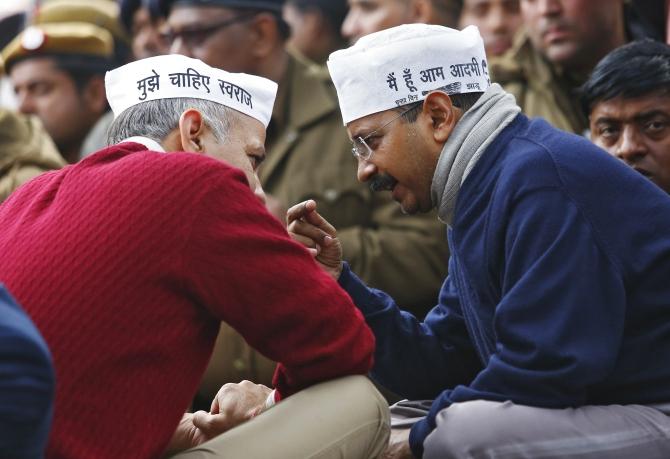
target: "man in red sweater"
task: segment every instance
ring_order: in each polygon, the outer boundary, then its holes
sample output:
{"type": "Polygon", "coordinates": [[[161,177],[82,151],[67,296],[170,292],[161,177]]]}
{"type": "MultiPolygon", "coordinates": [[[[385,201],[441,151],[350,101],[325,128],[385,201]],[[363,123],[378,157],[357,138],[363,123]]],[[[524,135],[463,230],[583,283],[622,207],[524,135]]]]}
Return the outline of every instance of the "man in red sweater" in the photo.
{"type": "Polygon", "coordinates": [[[265,128],[270,118],[277,85],[263,78],[219,71],[196,60],[174,55],[139,60],[106,74],[107,95],[116,118],[108,134],[112,146],[62,170],[43,174],[16,191],[0,209],[0,277],[36,323],[53,353],[57,382],[54,421],[47,450],[48,458],[151,458],[195,446],[249,419],[255,419],[182,455],[229,457],[342,457],[377,457],[388,438],[386,404],[364,377],[356,377],[314,386],[265,411],[276,402],[317,383],[347,375],[364,374],[371,368],[374,342],[369,329],[347,295],[317,267],[309,253],[290,239],[280,223],[266,212],[255,170],[264,157],[265,128]],[[184,414],[200,382],[222,320],[239,331],[252,346],[279,363],[274,378],[275,391],[249,383],[223,386],[209,413],[184,414]]]}

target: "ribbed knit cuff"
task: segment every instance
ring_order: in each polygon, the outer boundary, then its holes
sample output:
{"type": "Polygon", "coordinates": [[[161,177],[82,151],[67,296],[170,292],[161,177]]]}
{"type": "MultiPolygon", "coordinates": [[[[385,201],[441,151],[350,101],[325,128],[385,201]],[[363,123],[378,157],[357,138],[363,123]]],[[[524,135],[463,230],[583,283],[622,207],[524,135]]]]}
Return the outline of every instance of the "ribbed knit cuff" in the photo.
{"type": "Polygon", "coordinates": [[[424,450],[423,444],[426,438],[430,433],[433,430],[428,423],[427,419],[422,419],[415,424],[411,429],[409,439],[410,447],[414,456],[418,459],[422,458],[424,450]]]}
{"type": "Polygon", "coordinates": [[[380,306],[377,298],[371,290],[352,272],[348,263],[344,261],[342,271],[338,280],[339,285],[348,293],[354,303],[364,314],[377,312],[380,306]]]}
{"type": "Polygon", "coordinates": [[[276,400],[277,395],[277,391],[276,390],[272,390],[266,399],[264,404],[263,411],[266,411],[271,408],[277,403],[277,398],[276,400]]]}

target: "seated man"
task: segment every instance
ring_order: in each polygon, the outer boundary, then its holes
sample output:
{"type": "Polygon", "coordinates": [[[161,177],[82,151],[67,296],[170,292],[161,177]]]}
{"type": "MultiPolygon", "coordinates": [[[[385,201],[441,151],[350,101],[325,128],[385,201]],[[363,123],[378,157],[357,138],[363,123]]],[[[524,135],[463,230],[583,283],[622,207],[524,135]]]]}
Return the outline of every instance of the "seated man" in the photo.
{"type": "Polygon", "coordinates": [[[255,169],[264,159],[265,127],[270,117],[277,85],[263,78],[220,71],[188,57],[172,55],[137,61],[106,74],[107,96],[116,118],[110,129],[110,147],[61,170],[43,174],[14,193],[0,209],[0,275],[41,330],[52,351],[58,379],[55,416],[46,457],[91,458],[152,458],[197,444],[254,416],[241,435],[233,429],[216,442],[217,457],[338,457],[344,449],[361,458],[376,457],[387,438],[383,400],[364,377],[358,377],[296,399],[256,417],[264,408],[316,383],[346,375],[365,374],[372,364],[373,337],[360,314],[334,281],[320,271],[305,250],[290,240],[281,223],[265,211],[255,169]],[[182,416],[195,393],[213,347],[221,320],[226,322],[263,354],[279,362],[274,379],[275,391],[248,383],[223,389],[209,413],[182,416]],[[339,400],[333,411],[321,412],[313,406],[332,399],[339,400]],[[299,442],[295,436],[304,436],[323,441],[299,442]]]}
{"type": "Polygon", "coordinates": [[[0,457],[16,459],[36,459],[43,456],[46,445],[53,412],[54,374],[50,353],[43,339],[34,325],[4,287],[0,285],[0,457]]]}
{"type": "Polygon", "coordinates": [[[580,90],[584,113],[589,119],[591,140],[614,156],[620,159],[653,182],[666,192],[670,194],[670,47],[664,43],[648,40],[631,42],[611,52],[597,65],[589,79],[580,90]]]}
{"type": "Polygon", "coordinates": [[[555,129],[541,119],[531,120],[522,115],[513,97],[496,84],[489,86],[483,42],[475,27],[457,31],[436,26],[407,25],[364,37],[352,48],[331,54],[328,65],[338,92],[342,114],[359,160],[358,178],[390,191],[406,212],[425,212],[437,207],[440,218],[449,225],[450,266],[437,306],[421,321],[398,307],[386,293],[366,287],[341,260],[341,252],[334,229],[321,219],[312,200],[289,209],[289,230],[309,246],[327,271],[347,290],[376,335],[374,378],[399,394],[412,399],[434,399],[425,416],[410,429],[394,431],[387,458],[470,458],[493,457],[568,458],[670,458],[670,345],[670,199],[660,189],[583,138],[555,129]],[[399,79],[397,91],[386,83],[388,74],[407,68],[412,88],[399,79]]]}

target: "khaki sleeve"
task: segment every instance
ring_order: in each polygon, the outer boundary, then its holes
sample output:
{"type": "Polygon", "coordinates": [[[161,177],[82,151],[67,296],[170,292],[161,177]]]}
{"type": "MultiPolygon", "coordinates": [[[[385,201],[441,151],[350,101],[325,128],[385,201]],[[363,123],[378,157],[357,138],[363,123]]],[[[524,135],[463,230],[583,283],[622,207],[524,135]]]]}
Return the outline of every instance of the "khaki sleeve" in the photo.
{"type": "Polygon", "coordinates": [[[60,168],[65,164],[45,130],[37,118],[20,115],[6,110],[0,110],[0,201],[4,200],[17,188],[24,183],[46,171],[60,168]]]}

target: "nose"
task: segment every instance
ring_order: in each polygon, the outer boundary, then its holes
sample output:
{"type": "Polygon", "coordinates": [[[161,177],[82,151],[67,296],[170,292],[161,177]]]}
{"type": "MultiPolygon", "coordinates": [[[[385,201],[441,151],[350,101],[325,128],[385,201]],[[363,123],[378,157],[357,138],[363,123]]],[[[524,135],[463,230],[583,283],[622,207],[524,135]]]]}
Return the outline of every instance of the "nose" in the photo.
{"type": "Polygon", "coordinates": [[[372,178],[377,172],[376,166],[372,163],[368,161],[362,159],[358,159],[357,177],[360,182],[366,182],[372,178]]]}
{"type": "Polygon", "coordinates": [[[349,10],[342,24],[341,29],[341,33],[344,38],[352,45],[355,40],[355,38],[360,32],[359,20],[356,13],[352,10],[349,10]]]}
{"type": "Polygon", "coordinates": [[[487,21],[488,28],[491,32],[496,33],[502,33],[506,31],[509,26],[506,20],[505,15],[503,11],[503,7],[501,6],[497,8],[494,8],[488,16],[487,21]]]}
{"type": "Polygon", "coordinates": [[[35,106],[32,98],[26,94],[21,92],[17,94],[17,105],[18,111],[24,114],[35,114],[36,112],[35,106]]]}
{"type": "Polygon", "coordinates": [[[267,199],[258,176],[257,173],[254,173],[255,185],[253,190],[254,194],[258,197],[263,204],[266,204],[267,199]]]}
{"type": "Polygon", "coordinates": [[[538,10],[541,15],[548,16],[559,14],[562,10],[561,0],[538,0],[538,10]]]}
{"type": "Polygon", "coordinates": [[[147,26],[134,36],[134,46],[142,53],[144,57],[149,57],[159,55],[163,53],[163,51],[166,47],[158,30],[152,26],[147,26]]]}
{"type": "Polygon", "coordinates": [[[169,50],[170,54],[180,54],[188,56],[188,50],[182,38],[178,36],[173,39],[172,44],[169,44],[169,50]]]}
{"type": "Polygon", "coordinates": [[[635,126],[626,126],[623,130],[617,147],[615,150],[615,156],[629,164],[631,164],[646,154],[647,150],[643,137],[635,126]]]}

